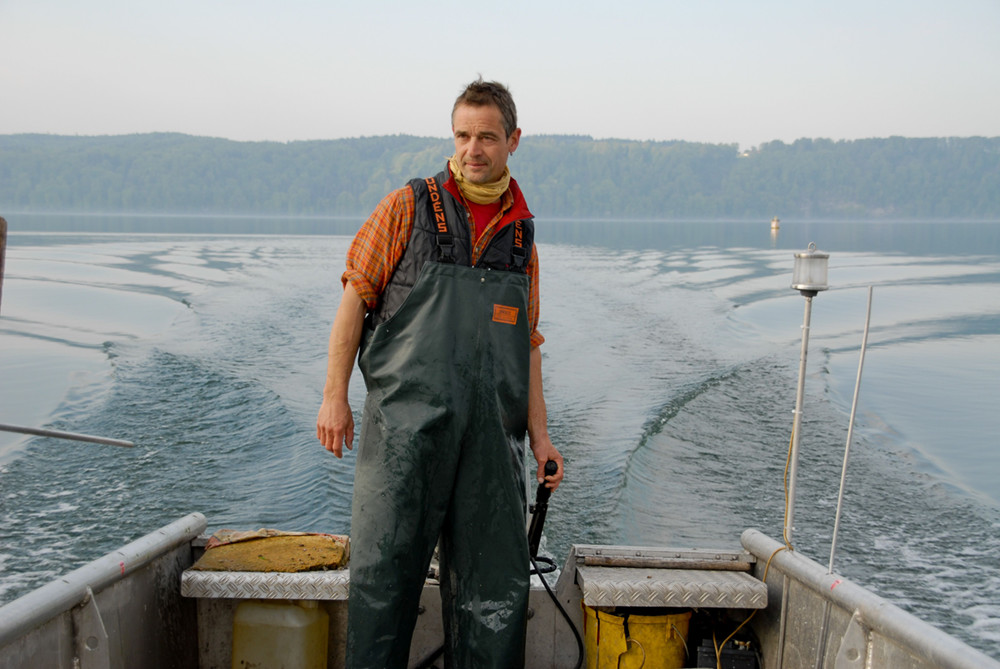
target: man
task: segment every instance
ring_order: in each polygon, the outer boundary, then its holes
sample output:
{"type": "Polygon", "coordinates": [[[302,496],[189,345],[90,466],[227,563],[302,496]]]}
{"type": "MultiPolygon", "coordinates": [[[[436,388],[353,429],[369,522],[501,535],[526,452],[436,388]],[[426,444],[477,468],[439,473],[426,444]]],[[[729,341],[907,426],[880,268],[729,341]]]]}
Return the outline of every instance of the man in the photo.
{"type": "Polygon", "coordinates": [[[416,179],[386,197],[360,229],[348,253],[343,296],[330,334],[328,371],[316,436],[337,457],[353,445],[354,423],[346,392],[356,352],[367,388],[355,474],[352,526],[351,581],[348,614],[347,667],[405,668],[425,575],[439,536],[447,666],[506,669],[523,665],[528,586],[528,562],[524,509],[524,434],[528,434],[540,481],[554,490],[563,478],[563,461],[547,433],[538,332],[538,264],[534,248],[532,216],[506,165],[521,139],[513,100],[504,85],[478,80],[467,86],[452,108],[455,152],[445,170],[430,179],[416,179]],[[544,476],[544,466],[549,459],[558,463],[557,474],[544,476]]]}

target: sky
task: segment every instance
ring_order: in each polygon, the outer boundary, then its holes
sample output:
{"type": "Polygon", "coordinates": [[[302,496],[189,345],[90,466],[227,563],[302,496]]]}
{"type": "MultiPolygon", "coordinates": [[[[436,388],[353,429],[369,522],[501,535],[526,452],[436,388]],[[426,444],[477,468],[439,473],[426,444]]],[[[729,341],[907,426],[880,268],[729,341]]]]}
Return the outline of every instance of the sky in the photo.
{"type": "Polygon", "coordinates": [[[492,2],[342,0],[0,0],[0,134],[109,135],[154,132],[175,132],[245,141],[285,141],[404,134],[448,138],[451,105],[465,84],[479,76],[508,84],[515,98],[525,139],[534,134],[568,134],[639,140],[681,140],[752,147],[774,140],[790,142],[800,138],[856,139],[874,137],[1000,136],[1000,0],[743,0],[621,0],[614,2],[547,0],[492,2]]]}

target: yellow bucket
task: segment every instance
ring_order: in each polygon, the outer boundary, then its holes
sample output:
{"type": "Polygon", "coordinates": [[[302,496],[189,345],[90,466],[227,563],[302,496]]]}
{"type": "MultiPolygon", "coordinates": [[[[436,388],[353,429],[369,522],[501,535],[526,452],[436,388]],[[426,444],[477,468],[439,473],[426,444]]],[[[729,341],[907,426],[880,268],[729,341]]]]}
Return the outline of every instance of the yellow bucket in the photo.
{"type": "Polygon", "coordinates": [[[686,650],[685,645],[691,616],[691,612],[660,615],[622,615],[601,611],[583,604],[587,669],[679,669],[685,666],[686,650]]]}

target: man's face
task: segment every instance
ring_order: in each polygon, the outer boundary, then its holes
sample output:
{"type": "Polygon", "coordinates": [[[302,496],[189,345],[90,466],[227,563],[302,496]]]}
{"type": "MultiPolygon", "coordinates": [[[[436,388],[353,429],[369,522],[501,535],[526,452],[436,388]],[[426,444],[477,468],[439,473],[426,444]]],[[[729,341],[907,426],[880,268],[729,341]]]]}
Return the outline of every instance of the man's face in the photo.
{"type": "Polygon", "coordinates": [[[453,115],[453,131],[456,159],[466,180],[472,183],[483,184],[498,180],[504,172],[508,157],[517,147],[521,132],[518,128],[508,138],[503,126],[502,115],[498,108],[492,105],[474,106],[462,104],[456,108],[453,115]]]}

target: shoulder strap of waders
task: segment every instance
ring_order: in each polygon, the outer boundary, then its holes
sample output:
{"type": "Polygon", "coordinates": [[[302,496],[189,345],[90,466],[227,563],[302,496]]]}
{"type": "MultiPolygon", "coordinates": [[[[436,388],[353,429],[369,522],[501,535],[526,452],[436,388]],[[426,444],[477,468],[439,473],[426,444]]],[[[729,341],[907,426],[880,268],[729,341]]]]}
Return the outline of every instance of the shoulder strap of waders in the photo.
{"type": "Polygon", "coordinates": [[[443,201],[443,188],[436,177],[428,177],[423,180],[428,190],[429,197],[427,198],[430,220],[434,223],[437,254],[436,261],[441,263],[454,264],[456,260],[454,254],[454,248],[455,240],[449,229],[443,201]]]}
{"type": "MultiPolygon", "coordinates": [[[[511,264],[518,272],[526,272],[528,257],[528,250],[522,245],[514,244],[511,249],[511,264]]],[[[525,226],[523,220],[517,220],[512,223],[515,228],[515,240],[525,240],[525,226]]]]}

